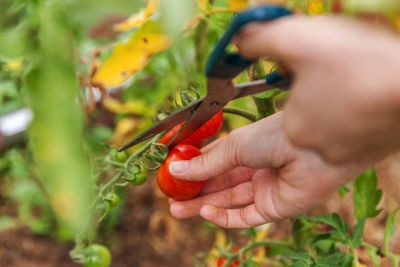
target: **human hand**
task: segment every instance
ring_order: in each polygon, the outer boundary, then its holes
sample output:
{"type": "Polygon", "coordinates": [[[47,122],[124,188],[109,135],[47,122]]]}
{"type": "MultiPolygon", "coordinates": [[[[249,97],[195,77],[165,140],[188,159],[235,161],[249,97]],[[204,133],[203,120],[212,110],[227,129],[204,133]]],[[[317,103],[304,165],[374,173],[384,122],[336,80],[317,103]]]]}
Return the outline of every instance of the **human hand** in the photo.
{"type": "Polygon", "coordinates": [[[332,166],[323,161],[316,153],[300,149],[292,145],[287,138],[283,130],[283,111],[252,124],[235,130],[228,135],[212,143],[204,149],[202,155],[187,161],[173,162],[170,166],[171,173],[178,179],[193,180],[209,180],[200,195],[193,199],[185,201],[171,201],[170,211],[172,215],[178,218],[186,218],[200,215],[205,219],[226,228],[246,228],[302,214],[327,198],[351,178],[356,176],[369,166],[359,164],[349,163],[338,166],[332,166]]]}
{"type": "Polygon", "coordinates": [[[400,150],[400,140],[398,136],[400,128],[400,38],[382,27],[343,17],[308,17],[296,15],[265,23],[253,23],[242,30],[236,38],[235,43],[243,57],[248,58],[270,57],[279,59],[291,70],[295,77],[290,97],[285,107],[284,128],[290,140],[296,145],[316,150],[327,160],[334,163],[358,160],[366,162],[374,162],[400,150]]]}

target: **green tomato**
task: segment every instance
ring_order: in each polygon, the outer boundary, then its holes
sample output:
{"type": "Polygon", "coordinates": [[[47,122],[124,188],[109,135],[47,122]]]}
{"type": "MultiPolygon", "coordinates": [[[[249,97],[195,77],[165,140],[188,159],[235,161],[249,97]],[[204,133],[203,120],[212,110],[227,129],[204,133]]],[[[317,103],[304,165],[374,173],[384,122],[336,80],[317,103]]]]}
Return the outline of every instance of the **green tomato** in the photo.
{"type": "Polygon", "coordinates": [[[119,203],[119,198],[117,194],[113,193],[108,193],[104,199],[104,200],[108,202],[111,207],[114,207],[118,205],[119,203]]]}
{"type": "Polygon", "coordinates": [[[135,165],[133,168],[131,178],[130,180],[131,184],[136,186],[141,185],[147,180],[147,172],[142,165],[135,165]]]}
{"type": "Polygon", "coordinates": [[[127,153],[125,152],[127,151],[118,152],[117,149],[113,148],[112,150],[111,148],[110,155],[109,153],[111,159],[115,161],[121,162],[122,163],[126,161],[128,157],[127,153]]]}
{"type": "Polygon", "coordinates": [[[86,249],[87,257],[84,262],[84,266],[87,267],[107,267],[110,265],[111,261],[111,256],[109,250],[105,246],[98,244],[90,244],[86,249]]]}

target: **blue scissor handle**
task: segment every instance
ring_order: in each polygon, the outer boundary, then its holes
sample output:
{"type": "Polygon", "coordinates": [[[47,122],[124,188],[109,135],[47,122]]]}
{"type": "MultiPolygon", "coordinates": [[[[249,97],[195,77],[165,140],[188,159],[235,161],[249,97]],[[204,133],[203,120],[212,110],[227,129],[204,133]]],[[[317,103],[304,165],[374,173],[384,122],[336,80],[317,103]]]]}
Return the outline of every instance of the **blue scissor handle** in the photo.
{"type": "MultiPolygon", "coordinates": [[[[237,15],[231,25],[217,44],[209,58],[206,67],[206,74],[208,77],[232,79],[251,65],[253,61],[242,58],[238,53],[228,53],[226,49],[234,36],[243,26],[253,22],[270,21],[284,16],[291,15],[291,12],[286,8],[279,6],[261,6],[245,11],[237,15]]],[[[267,83],[272,85],[277,83],[279,79],[286,78],[276,71],[266,76],[267,83]],[[271,79],[267,77],[271,75],[271,79]]]]}

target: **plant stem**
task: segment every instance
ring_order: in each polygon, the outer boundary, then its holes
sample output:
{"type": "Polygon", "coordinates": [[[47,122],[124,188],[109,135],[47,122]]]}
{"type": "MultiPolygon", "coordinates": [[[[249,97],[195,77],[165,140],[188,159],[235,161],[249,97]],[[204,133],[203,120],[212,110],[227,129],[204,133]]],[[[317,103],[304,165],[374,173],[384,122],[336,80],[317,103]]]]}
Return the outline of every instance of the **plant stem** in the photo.
{"type": "MultiPolygon", "coordinates": [[[[398,267],[398,266],[400,262],[400,255],[397,255],[391,252],[386,249],[384,249],[381,251],[383,255],[390,259],[392,262],[392,266],[394,267],[398,267]]],[[[361,246],[366,248],[368,249],[377,250],[377,248],[375,246],[364,241],[365,242],[362,242],[361,246]]]]}
{"type": "Polygon", "coordinates": [[[224,107],[223,110],[224,113],[227,113],[237,115],[247,119],[253,122],[257,121],[257,117],[255,114],[248,112],[244,110],[231,107],[224,107]]]}
{"type": "Polygon", "coordinates": [[[352,250],[353,259],[353,263],[355,267],[359,266],[359,263],[357,249],[355,248],[350,249],[352,250]]]}
{"type": "MultiPolygon", "coordinates": [[[[276,113],[276,108],[275,104],[274,97],[268,98],[260,98],[256,96],[252,96],[252,98],[257,108],[259,114],[258,119],[261,119],[269,116],[275,113],[276,113]]],[[[261,79],[265,79],[265,71],[264,67],[261,62],[258,62],[253,64],[250,68],[248,72],[249,76],[249,80],[252,81],[261,79]]]]}
{"type": "Polygon", "coordinates": [[[258,242],[254,242],[243,248],[242,249],[242,254],[257,247],[262,246],[272,247],[277,248],[290,250],[294,248],[289,244],[284,242],[268,241],[256,241],[258,242]]]}
{"type": "Polygon", "coordinates": [[[158,141],[163,134],[164,133],[159,133],[161,134],[156,135],[151,141],[147,143],[141,148],[137,151],[131,155],[129,157],[126,161],[124,165],[125,169],[129,167],[128,166],[131,161],[135,161],[141,157],[150,147],[153,144],[158,141]]]}

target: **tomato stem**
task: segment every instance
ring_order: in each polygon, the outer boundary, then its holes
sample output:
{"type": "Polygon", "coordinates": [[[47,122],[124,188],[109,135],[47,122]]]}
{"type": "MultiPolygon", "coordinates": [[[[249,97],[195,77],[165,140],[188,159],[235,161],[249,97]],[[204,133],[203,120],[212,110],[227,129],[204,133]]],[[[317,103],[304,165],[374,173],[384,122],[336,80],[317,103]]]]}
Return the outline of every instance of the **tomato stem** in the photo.
{"type": "Polygon", "coordinates": [[[252,122],[258,121],[257,120],[257,115],[254,114],[250,112],[244,110],[231,107],[224,107],[223,110],[224,113],[232,114],[240,116],[249,120],[252,122]]]}
{"type": "MultiPolygon", "coordinates": [[[[275,113],[276,113],[276,108],[275,104],[274,95],[269,98],[264,98],[255,96],[251,96],[257,108],[259,114],[258,119],[261,119],[269,116],[275,113]]],[[[250,67],[248,71],[249,79],[251,81],[262,79],[265,79],[265,70],[263,65],[261,61],[260,61],[256,63],[255,63],[250,67]]]]}

